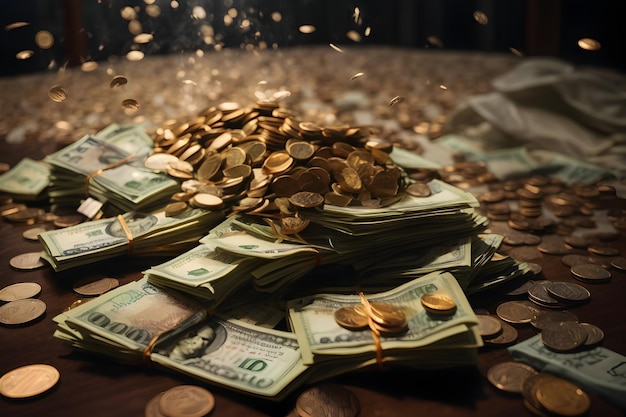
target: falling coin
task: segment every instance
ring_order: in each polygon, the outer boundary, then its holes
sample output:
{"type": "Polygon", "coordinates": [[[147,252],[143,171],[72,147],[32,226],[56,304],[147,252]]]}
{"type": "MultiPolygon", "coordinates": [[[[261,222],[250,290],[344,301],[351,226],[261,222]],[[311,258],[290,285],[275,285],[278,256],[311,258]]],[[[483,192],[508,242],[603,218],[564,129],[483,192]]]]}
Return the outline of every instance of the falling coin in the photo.
{"type": "Polygon", "coordinates": [[[38,299],[27,298],[9,302],[9,303],[0,306],[0,323],[11,325],[16,325],[28,323],[42,316],[46,310],[46,304],[42,301],[38,299]]]}
{"type": "Polygon", "coordinates": [[[388,105],[391,107],[396,104],[400,102],[404,101],[404,97],[400,96],[396,96],[390,100],[388,105]]]}
{"type": "Polygon", "coordinates": [[[349,390],[339,385],[329,383],[312,387],[306,390],[299,395],[296,401],[296,410],[301,417],[326,417],[330,416],[337,417],[353,417],[357,416],[360,410],[360,405],[357,397],[349,390]]]}
{"type": "Polygon", "coordinates": [[[12,370],[4,374],[0,379],[0,393],[6,397],[11,398],[27,398],[36,396],[45,392],[55,386],[60,377],[58,370],[53,366],[45,364],[33,364],[20,367],[12,370]]]}
{"type": "Polygon", "coordinates": [[[33,297],[40,293],[41,289],[40,285],[34,282],[24,282],[12,284],[0,289],[0,300],[7,302],[19,300],[33,297]]]}
{"type": "Polygon", "coordinates": [[[193,385],[179,385],[165,391],[160,398],[159,403],[159,409],[165,416],[203,417],[212,411],[215,405],[215,399],[212,393],[202,387],[193,385]]]}
{"type": "Polygon", "coordinates": [[[118,87],[127,84],[128,81],[126,77],[119,75],[117,75],[111,80],[110,85],[111,88],[118,87]]]}
{"type": "Polygon", "coordinates": [[[31,270],[39,268],[45,266],[45,262],[40,259],[41,252],[30,252],[22,254],[12,257],[9,262],[12,267],[21,270],[31,270]]]}

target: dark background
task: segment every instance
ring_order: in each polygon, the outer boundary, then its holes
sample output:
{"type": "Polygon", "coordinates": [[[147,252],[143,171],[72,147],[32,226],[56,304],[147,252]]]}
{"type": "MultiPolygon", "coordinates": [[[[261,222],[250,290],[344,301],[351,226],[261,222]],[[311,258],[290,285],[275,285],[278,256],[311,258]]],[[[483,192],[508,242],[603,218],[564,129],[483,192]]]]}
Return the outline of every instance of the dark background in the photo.
{"type": "Polygon", "coordinates": [[[202,25],[209,25],[213,28],[215,42],[229,48],[264,45],[281,48],[310,44],[363,45],[383,45],[450,50],[471,50],[510,53],[512,48],[526,56],[545,55],[556,56],[576,64],[609,67],[626,72],[626,21],[626,1],[622,0],[300,0],[178,0],[178,8],[171,8],[171,0],[22,0],[18,1],[3,1],[0,7],[0,54],[1,58],[0,77],[44,70],[56,70],[66,64],[77,65],[88,60],[104,60],[111,56],[123,55],[133,48],[140,49],[148,55],[215,49],[214,45],[206,43],[201,33],[202,25]],[[154,34],[154,40],[148,44],[136,45],[120,12],[124,6],[135,7],[144,32],[154,34]],[[54,34],[55,42],[52,48],[43,50],[34,43],[35,34],[44,28],[54,34]],[[594,38],[602,44],[601,49],[594,51],[582,50],[577,43],[580,38],[594,38]],[[355,30],[363,36],[366,26],[372,29],[358,44],[346,37],[348,30],[355,30]],[[480,24],[472,17],[475,10],[481,10],[490,19],[486,25],[480,24]],[[193,6],[202,6],[207,13],[204,19],[191,18],[193,6]],[[232,7],[239,11],[232,24],[226,25],[223,18],[232,7]],[[147,15],[146,8],[152,2],[162,10],[157,17],[147,15]],[[298,27],[304,24],[315,25],[316,31],[310,34],[299,33],[298,27]],[[16,53],[28,49],[35,51],[29,59],[16,59],[16,53]],[[8,30],[7,25],[21,21],[28,22],[29,26],[8,30]],[[247,31],[238,26],[244,18],[251,23],[247,31]],[[355,7],[359,7],[361,21],[356,23],[353,14],[355,7]],[[272,12],[280,12],[282,19],[278,22],[272,20],[272,12]]]}

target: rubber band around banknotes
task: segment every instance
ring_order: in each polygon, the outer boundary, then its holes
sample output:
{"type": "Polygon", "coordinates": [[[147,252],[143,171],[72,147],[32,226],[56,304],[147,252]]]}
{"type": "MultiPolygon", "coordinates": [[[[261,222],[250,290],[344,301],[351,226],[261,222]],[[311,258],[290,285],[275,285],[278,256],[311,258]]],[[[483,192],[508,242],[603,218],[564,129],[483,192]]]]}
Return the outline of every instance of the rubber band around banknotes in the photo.
{"type": "Polygon", "coordinates": [[[152,364],[151,355],[154,347],[160,338],[165,332],[161,332],[154,336],[150,341],[146,347],[143,352],[143,361],[144,365],[149,366],[152,364]]]}
{"type": "Polygon", "coordinates": [[[117,217],[117,218],[128,240],[128,256],[132,255],[133,250],[134,242],[133,236],[125,220],[121,214],[120,213],[117,217]]]}
{"type": "Polygon", "coordinates": [[[367,300],[362,291],[359,291],[359,296],[362,304],[367,312],[368,324],[371,331],[375,346],[376,350],[376,361],[381,372],[384,368],[383,356],[383,352],[382,345],[380,339],[380,332],[375,326],[372,318],[371,307],[368,300],[367,300]]]}
{"type": "Polygon", "coordinates": [[[118,161],[114,163],[99,169],[87,175],[85,183],[85,196],[89,198],[89,188],[91,180],[96,177],[100,175],[106,171],[117,167],[122,165],[128,162],[133,159],[137,155],[134,153],[125,158],[118,161]]]}

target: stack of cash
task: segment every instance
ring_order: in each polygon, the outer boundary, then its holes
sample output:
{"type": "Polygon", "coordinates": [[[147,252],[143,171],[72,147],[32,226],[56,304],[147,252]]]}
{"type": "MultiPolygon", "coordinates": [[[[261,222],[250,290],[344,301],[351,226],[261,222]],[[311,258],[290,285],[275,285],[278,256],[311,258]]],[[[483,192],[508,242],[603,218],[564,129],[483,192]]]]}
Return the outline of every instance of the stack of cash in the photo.
{"type": "Polygon", "coordinates": [[[122,126],[113,124],[94,135],[88,135],[56,152],[46,156],[43,160],[51,166],[49,192],[50,202],[55,205],[77,208],[89,195],[102,203],[110,203],[117,213],[122,213],[140,210],[154,210],[168,201],[172,193],[179,188],[178,182],[162,173],[152,171],[144,167],[144,160],[153,148],[153,141],[140,125],[122,126]]]}
{"type": "Polygon", "coordinates": [[[50,169],[49,165],[41,161],[36,161],[26,156],[11,169],[0,176],[0,192],[4,193],[16,200],[21,201],[39,201],[48,199],[48,190],[50,169]]]}
{"type": "Polygon", "coordinates": [[[103,260],[126,255],[147,255],[174,256],[197,245],[198,239],[203,236],[205,230],[216,224],[224,218],[224,211],[208,211],[200,209],[193,209],[177,215],[169,215],[162,209],[150,213],[132,212],[123,215],[85,222],[64,228],[45,231],[37,235],[44,248],[40,256],[51,265],[55,271],[59,271],[103,260]]]}
{"type": "MultiPolygon", "coordinates": [[[[55,336],[77,348],[125,362],[137,364],[148,361],[174,371],[251,395],[279,401],[304,383],[311,383],[357,369],[395,365],[422,368],[437,368],[475,365],[477,357],[477,350],[482,344],[477,328],[478,321],[457,282],[451,274],[435,272],[386,292],[375,294],[318,294],[289,301],[286,320],[290,325],[285,329],[276,329],[259,321],[239,320],[237,312],[218,309],[209,315],[206,306],[176,290],[155,285],[143,278],[117,288],[55,317],[57,325],[55,336]],[[371,321],[373,326],[363,325],[354,326],[340,314],[347,309],[361,310],[362,319],[371,321]],[[444,304],[428,300],[445,300],[444,304]]],[[[261,301],[255,308],[263,310],[261,301]]]]}

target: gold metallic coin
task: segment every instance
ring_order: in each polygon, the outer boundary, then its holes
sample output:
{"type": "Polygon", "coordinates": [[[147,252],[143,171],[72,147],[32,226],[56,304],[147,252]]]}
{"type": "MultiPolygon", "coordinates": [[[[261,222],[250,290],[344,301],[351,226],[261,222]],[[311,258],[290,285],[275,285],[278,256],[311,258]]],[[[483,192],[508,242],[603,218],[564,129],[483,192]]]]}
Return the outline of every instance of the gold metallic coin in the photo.
{"type": "Polygon", "coordinates": [[[391,107],[396,104],[405,100],[405,98],[401,96],[396,96],[390,100],[388,104],[389,106],[390,107],[391,107]]]}
{"type": "Polygon", "coordinates": [[[97,296],[103,294],[108,291],[119,286],[119,281],[114,278],[102,278],[98,279],[90,278],[86,278],[81,280],[80,280],[74,284],[73,289],[76,293],[85,296],[97,296]]]}
{"type": "Polygon", "coordinates": [[[160,412],[169,417],[203,417],[212,411],[215,405],[215,398],[211,392],[199,386],[191,385],[179,385],[165,391],[161,396],[159,402],[159,408],[160,412]]]}
{"type": "Polygon", "coordinates": [[[200,208],[209,209],[218,209],[223,207],[224,203],[223,199],[214,195],[205,193],[198,193],[192,197],[189,201],[192,206],[200,208]]]}
{"type": "Polygon", "coordinates": [[[60,86],[56,85],[54,85],[49,89],[48,94],[49,98],[53,101],[58,102],[62,102],[66,100],[68,96],[66,89],[60,86]]]}
{"type": "Polygon", "coordinates": [[[386,328],[398,328],[402,329],[406,327],[407,323],[406,315],[402,309],[387,303],[377,302],[368,302],[369,311],[367,305],[364,310],[368,312],[373,321],[386,328]]]}
{"type": "Polygon", "coordinates": [[[27,298],[25,299],[19,299],[0,306],[0,323],[11,325],[18,325],[28,323],[41,317],[46,312],[46,304],[42,301],[38,299],[27,298]]]}
{"type": "Polygon", "coordinates": [[[83,304],[85,300],[79,299],[73,302],[67,307],[62,311],[66,312],[83,304]]]}
{"type": "Polygon", "coordinates": [[[12,370],[4,374],[0,379],[0,394],[9,398],[27,398],[39,395],[47,391],[56,385],[60,377],[58,370],[53,366],[45,364],[33,364],[20,367],[12,370]]]}
{"type": "Polygon", "coordinates": [[[578,45],[581,49],[593,51],[594,50],[598,50],[602,47],[601,46],[600,42],[594,39],[590,38],[582,38],[578,41],[578,45]]]}
{"type": "Polygon", "coordinates": [[[416,182],[411,184],[406,188],[406,192],[411,195],[417,197],[427,197],[431,195],[431,190],[429,186],[427,184],[423,183],[416,182]]]}
{"type": "Polygon", "coordinates": [[[155,171],[166,172],[169,165],[171,163],[178,159],[177,157],[168,153],[154,153],[147,157],[144,162],[144,166],[149,169],[155,171]]]}
{"type": "Polygon", "coordinates": [[[524,382],[529,376],[538,374],[534,368],[522,363],[513,361],[507,361],[494,365],[488,370],[487,377],[490,382],[497,388],[503,391],[514,393],[521,393],[524,382]]]}
{"type": "Polygon", "coordinates": [[[457,307],[456,304],[452,298],[446,295],[442,294],[426,293],[421,298],[421,304],[428,312],[436,314],[451,314],[455,312],[457,307]]]}
{"type": "Polygon", "coordinates": [[[334,315],[335,321],[341,326],[347,329],[352,330],[361,330],[368,327],[368,318],[364,313],[363,309],[356,309],[352,306],[347,307],[343,307],[335,310],[334,315]]]}
{"type": "Polygon", "coordinates": [[[582,416],[588,412],[590,405],[590,400],[587,394],[580,388],[576,385],[564,379],[557,377],[549,379],[540,379],[536,384],[535,390],[537,400],[545,410],[553,415],[564,416],[582,416]]]}
{"type": "Polygon", "coordinates": [[[294,216],[286,217],[281,218],[281,232],[288,235],[300,233],[310,224],[310,220],[294,216]]]}
{"type": "Polygon", "coordinates": [[[20,282],[22,283],[17,283],[6,286],[0,289],[0,300],[7,302],[34,297],[41,292],[41,286],[34,282],[20,282]]]}
{"type": "Polygon", "coordinates": [[[140,105],[138,101],[134,99],[124,99],[122,102],[122,107],[127,110],[130,111],[136,111],[139,109],[140,105]]]}
{"type": "Polygon", "coordinates": [[[119,75],[118,75],[114,77],[113,78],[110,83],[110,87],[112,88],[119,87],[123,85],[127,84],[128,81],[126,77],[119,75]]]}
{"type": "Polygon", "coordinates": [[[357,397],[349,390],[337,384],[325,383],[308,388],[299,395],[296,401],[296,410],[301,417],[326,417],[330,416],[337,417],[356,417],[360,410],[360,404],[357,397]]]}
{"type": "Polygon", "coordinates": [[[289,199],[290,203],[297,207],[304,208],[310,208],[317,207],[321,206],[324,202],[324,197],[318,193],[304,191],[293,194],[289,199]]]}
{"type": "Polygon", "coordinates": [[[182,201],[178,201],[173,203],[167,204],[164,210],[167,217],[177,216],[177,215],[181,214],[187,210],[189,206],[186,202],[182,201]]]}
{"type": "Polygon", "coordinates": [[[17,255],[10,259],[9,263],[13,267],[20,270],[29,270],[36,269],[42,267],[46,265],[40,258],[41,252],[30,252],[17,255]]]}
{"type": "Polygon", "coordinates": [[[494,337],[498,335],[502,332],[502,322],[496,317],[489,315],[480,315],[476,315],[479,323],[478,326],[478,330],[481,336],[486,339],[494,337]]]}

